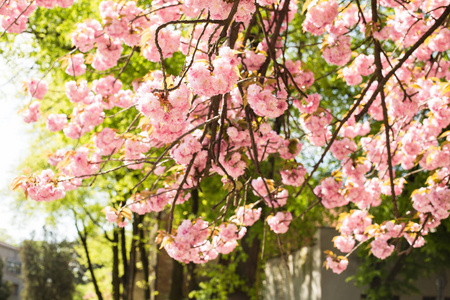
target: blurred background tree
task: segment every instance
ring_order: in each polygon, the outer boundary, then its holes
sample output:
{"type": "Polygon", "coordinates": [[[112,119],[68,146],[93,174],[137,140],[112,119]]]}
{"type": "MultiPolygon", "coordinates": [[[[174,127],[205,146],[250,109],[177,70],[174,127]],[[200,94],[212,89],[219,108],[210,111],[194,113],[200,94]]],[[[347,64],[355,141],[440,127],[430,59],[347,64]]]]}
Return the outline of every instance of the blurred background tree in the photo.
{"type": "Polygon", "coordinates": [[[47,300],[51,299],[72,300],[74,295],[75,287],[75,276],[73,272],[74,261],[76,258],[74,255],[73,244],[65,241],[57,242],[47,234],[46,241],[41,241],[27,240],[22,243],[21,248],[22,271],[24,282],[23,300],[47,300]]]}
{"type": "Polygon", "coordinates": [[[12,293],[12,286],[10,282],[6,281],[4,283],[3,278],[3,267],[4,265],[3,260],[0,256],[0,300],[7,300],[12,293]]]}

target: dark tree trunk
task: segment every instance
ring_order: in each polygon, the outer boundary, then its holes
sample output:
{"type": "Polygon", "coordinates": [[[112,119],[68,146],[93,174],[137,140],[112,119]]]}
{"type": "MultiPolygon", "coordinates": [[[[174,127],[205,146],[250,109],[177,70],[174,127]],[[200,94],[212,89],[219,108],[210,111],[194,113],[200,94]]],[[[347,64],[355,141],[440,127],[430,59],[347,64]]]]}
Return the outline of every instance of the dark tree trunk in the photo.
{"type": "MultiPolygon", "coordinates": [[[[197,290],[199,289],[199,285],[195,274],[196,264],[190,262],[187,266],[187,276],[188,284],[187,288],[188,290],[188,294],[192,291],[197,290]]],[[[198,214],[199,206],[199,196],[198,189],[194,189],[191,193],[192,205],[192,212],[195,216],[196,215],[198,214]]]]}
{"type": "Polygon", "coordinates": [[[178,300],[183,299],[183,268],[182,264],[175,260],[173,260],[172,278],[171,283],[171,287],[169,296],[169,300],[178,300]]]}
{"type": "Polygon", "coordinates": [[[123,268],[124,272],[122,276],[122,285],[123,291],[122,298],[126,300],[127,298],[128,300],[128,259],[127,254],[126,237],[126,233],[124,228],[122,228],[120,237],[121,239],[121,248],[122,260],[123,268]]]}
{"type": "MultiPolygon", "coordinates": [[[[254,229],[250,227],[247,233],[241,241],[241,244],[244,252],[248,255],[248,259],[245,261],[240,261],[235,272],[240,275],[240,277],[246,281],[246,287],[253,288],[257,282],[258,264],[259,256],[261,245],[260,239],[256,236],[252,239],[251,244],[249,236],[254,229]]],[[[275,48],[276,42],[280,34],[282,23],[285,22],[289,9],[289,0],[286,0],[283,5],[280,11],[275,15],[273,28],[269,43],[268,44],[268,56],[266,60],[259,70],[259,74],[265,74],[270,64],[271,58],[275,56],[275,48]]],[[[229,295],[229,300],[245,300],[250,299],[250,297],[243,289],[238,289],[229,295]]],[[[281,128],[282,119],[277,118],[274,130],[279,133],[281,128]]],[[[275,160],[271,158],[272,169],[268,175],[269,178],[273,177],[275,170],[274,166],[275,160]]],[[[261,82],[264,80],[262,77],[261,82]]]]}
{"type": "MultiPolygon", "coordinates": [[[[159,271],[158,273],[159,267],[159,251],[156,251],[156,259],[154,267],[155,269],[155,274],[154,287],[156,292],[158,292],[159,276],[159,271]]],[[[161,212],[158,212],[157,217],[157,227],[158,229],[161,228],[161,224],[162,214],[161,212]]],[[[161,298],[157,295],[156,293],[155,300],[159,300],[161,298]]]]}
{"type": "MultiPolygon", "coordinates": [[[[144,236],[144,226],[139,227],[139,248],[143,271],[144,281],[145,286],[144,287],[144,299],[146,300],[150,300],[150,294],[151,296],[150,290],[149,275],[150,277],[149,263],[148,254],[146,250],[145,246],[147,242],[144,236]]],[[[144,216],[142,216],[141,221],[142,226],[143,224],[144,216]]]]}
{"type": "MultiPolygon", "coordinates": [[[[258,262],[259,258],[261,243],[260,239],[258,237],[254,237],[251,241],[249,237],[251,234],[252,228],[250,227],[247,233],[241,241],[241,243],[243,250],[248,256],[247,261],[240,261],[236,269],[236,273],[239,274],[240,278],[245,280],[245,286],[250,288],[255,286],[257,282],[257,276],[259,264],[258,262]]],[[[246,300],[251,299],[247,292],[241,289],[237,289],[237,290],[229,295],[229,300],[246,300]]]]}
{"type": "Polygon", "coordinates": [[[134,214],[133,219],[134,220],[133,225],[132,238],[130,251],[130,255],[128,267],[128,284],[127,282],[128,291],[127,300],[133,300],[134,296],[134,286],[136,271],[136,251],[138,243],[137,236],[138,238],[138,226],[140,222],[140,218],[141,217],[136,214],[134,214]]]}
{"type": "Polygon", "coordinates": [[[95,292],[97,296],[98,300],[103,300],[102,294],[101,293],[96,279],[94,270],[92,262],[90,258],[90,254],[88,249],[87,240],[87,236],[86,231],[83,235],[79,230],[77,230],[85,252],[88,264],[88,268],[91,275],[91,278],[94,285],[95,292]]]}
{"type": "Polygon", "coordinates": [[[115,228],[113,234],[113,244],[112,248],[113,256],[113,261],[112,280],[113,296],[113,300],[120,300],[120,287],[119,266],[119,233],[117,228],[115,228]]]}
{"type": "MultiPolygon", "coordinates": [[[[191,291],[198,290],[199,288],[199,284],[197,280],[195,272],[196,266],[197,265],[193,263],[189,263],[187,266],[188,284],[188,295],[191,291]]],[[[192,299],[194,298],[189,298],[192,299]]]]}

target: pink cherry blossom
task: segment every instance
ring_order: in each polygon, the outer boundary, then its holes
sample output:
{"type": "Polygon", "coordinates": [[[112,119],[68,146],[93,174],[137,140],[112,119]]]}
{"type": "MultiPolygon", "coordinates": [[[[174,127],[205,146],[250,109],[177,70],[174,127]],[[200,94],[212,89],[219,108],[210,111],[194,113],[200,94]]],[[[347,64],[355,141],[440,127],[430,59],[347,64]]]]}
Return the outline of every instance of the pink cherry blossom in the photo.
{"type": "Polygon", "coordinates": [[[41,99],[44,97],[48,90],[48,85],[45,80],[33,78],[27,82],[28,91],[32,98],[41,99]]]}
{"type": "Polygon", "coordinates": [[[104,128],[101,132],[94,136],[93,139],[94,142],[96,147],[100,150],[100,154],[103,155],[110,155],[115,152],[119,151],[123,143],[123,140],[119,137],[117,135],[115,131],[110,128],[104,128]]]}
{"type": "Polygon", "coordinates": [[[284,170],[280,172],[282,179],[283,184],[288,185],[290,185],[298,187],[302,185],[305,179],[306,171],[306,170],[303,166],[299,166],[299,167],[289,170],[284,170]]]}
{"type": "Polygon", "coordinates": [[[340,66],[344,66],[351,58],[351,52],[350,37],[341,35],[342,36],[336,36],[330,35],[328,41],[328,45],[324,48],[323,53],[323,57],[327,63],[336,65],[340,66]]]}
{"type": "Polygon", "coordinates": [[[326,177],[320,184],[320,185],[315,188],[314,191],[319,198],[321,198],[323,206],[328,209],[332,208],[339,207],[349,204],[349,199],[340,194],[340,190],[341,184],[333,179],[332,177],[326,177]]]}
{"type": "Polygon", "coordinates": [[[382,259],[384,259],[391,255],[394,250],[394,245],[389,245],[386,240],[376,238],[370,243],[371,247],[371,251],[375,257],[382,259]]]}
{"type": "Polygon", "coordinates": [[[295,100],[293,101],[293,105],[300,110],[300,112],[304,113],[311,114],[315,112],[319,106],[321,98],[322,97],[318,94],[312,94],[305,98],[304,98],[300,100],[295,100]]]}
{"type": "Polygon", "coordinates": [[[355,241],[352,237],[346,236],[342,236],[342,235],[334,238],[334,243],[335,247],[339,249],[341,252],[346,253],[350,252],[353,248],[355,245],[355,241]]]}
{"type": "Polygon", "coordinates": [[[256,84],[253,84],[248,87],[247,96],[248,102],[257,115],[261,116],[265,116],[271,118],[275,118],[280,116],[288,107],[287,103],[284,99],[280,99],[274,95],[271,91],[265,90],[260,86],[256,84]]]}
{"type": "Polygon", "coordinates": [[[242,206],[237,208],[236,212],[236,216],[238,221],[245,226],[250,226],[252,225],[260,218],[261,214],[262,208],[253,209],[252,207],[248,206],[242,206]]]}
{"type": "Polygon", "coordinates": [[[332,257],[328,256],[326,259],[326,266],[331,269],[332,269],[333,272],[337,274],[341,274],[344,270],[345,271],[348,265],[348,261],[346,258],[338,259],[339,258],[333,259],[332,257]]]}
{"type": "Polygon", "coordinates": [[[287,232],[289,228],[289,225],[292,220],[292,216],[290,212],[282,213],[284,212],[277,212],[274,216],[270,216],[267,218],[267,222],[271,230],[278,234],[282,234],[287,232]]]}
{"type": "Polygon", "coordinates": [[[41,104],[37,101],[33,101],[29,106],[23,113],[23,118],[26,123],[30,123],[35,122],[39,119],[40,115],[40,109],[39,111],[40,105],[41,104]]]}
{"type": "Polygon", "coordinates": [[[52,170],[48,169],[44,170],[31,181],[24,182],[21,186],[22,188],[32,200],[39,201],[52,201],[63,198],[65,195],[65,191],[61,183],[58,182],[52,170]]]}
{"type": "Polygon", "coordinates": [[[319,35],[323,33],[325,26],[331,24],[338,15],[338,6],[337,1],[331,0],[329,1],[321,2],[315,6],[309,7],[303,26],[304,30],[308,31],[315,35],[319,35]]]}
{"type": "Polygon", "coordinates": [[[79,76],[85,73],[86,71],[86,66],[84,63],[84,55],[82,54],[74,54],[76,55],[72,55],[67,58],[68,64],[68,65],[65,71],[68,75],[73,76],[79,76]]]}
{"type": "Polygon", "coordinates": [[[51,114],[47,117],[47,121],[46,126],[49,131],[53,131],[54,132],[62,130],[66,125],[68,123],[67,119],[67,115],[63,114],[51,114]]]}

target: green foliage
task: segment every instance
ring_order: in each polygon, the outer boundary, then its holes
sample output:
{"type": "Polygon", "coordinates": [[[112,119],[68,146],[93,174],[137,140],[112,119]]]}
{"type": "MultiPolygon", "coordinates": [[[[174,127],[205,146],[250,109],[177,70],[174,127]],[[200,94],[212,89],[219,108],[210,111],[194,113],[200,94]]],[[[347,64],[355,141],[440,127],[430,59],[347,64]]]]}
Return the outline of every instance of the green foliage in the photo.
{"type": "Polygon", "coordinates": [[[384,260],[380,260],[372,255],[368,255],[367,250],[360,250],[358,255],[362,262],[358,268],[357,273],[354,277],[350,277],[349,280],[355,280],[356,285],[364,289],[364,293],[367,295],[367,299],[393,299],[395,296],[413,293],[418,291],[415,285],[417,279],[421,273],[418,271],[420,267],[424,267],[422,260],[418,251],[411,255],[407,256],[403,255],[399,256],[395,254],[384,260]]]}
{"type": "Polygon", "coordinates": [[[245,286],[245,282],[236,271],[239,261],[246,259],[246,255],[240,247],[232,253],[227,255],[222,255],[218,263],[212,264],[207,264],[198,269],[197,274],[200,278],[209,278],[199,283],[200,290],[192,291],[188,296],[197,300],[227,300],[229,294],[231,294],[238,288],[248,292],[249,288],[245,286]]]}
{"type": "Polygon", "coordinates": [[[75,1],[73,5],[69,8],[64,8],[56,7],[51,10],[39,7],[36,10],[29,18],[30,25],[29,30],[35,38],[35,46],[39,48],[38,60],[42,68],[48,68],[53,63],[55,59],[66,55],[73,47],[70,38],[70,34],[75,28],[77,24],[89,18],[99,18],[98,11],[99,0],[92,1],[75,1]]]}
{"type": "Polygon", "coordinates": [[[3,279],[3,268],[4,264],[2,259],[0,256],[0,300],[7,300],[12,293],[12,284],[9,282],[4,282],[3,279]]]}
{"type": "Polygon", "coordinates": [[[66,242],[57,242],[53,240],[40,242],[31,240],[23,241],[21,249],[22,271],[25,284],[23,298],[26,300],[39,300],[58,299],[65,300],[73,299],[75,284],[75,278],[71,267],[74,259],[73,244],[66,242]]]}
{"type": "MultiPolygon", "coordinates": [[[[353,280],[356,285],[364,289],[368,299],[391,299],[396,295],[416,293],[419,292],[416,287],[416,280],[420,277],[427,277],[438,274],[450,266],[449,260],[450,254],[450,221],[446,218],[439,227],[433,232],[433,230],[425,237],[426,243],[424,247],[416,249],[411,247],[404,239],[400,245],[399,250],[405,252],[401,255],[394,254],[383,261],[369,254],[369,247],[360,247],[358,253],[361,263],[356,274],[347,280],[353,280]]],[[[428,175],[427,172],[418,172],[405,177],[408,182],[405,186],[402,194],[397,199],[398,206],[401,214],[405,215],[409,211],[413,211],[410,199],[408,195],[425,181],[428,175]]],[[[394,218],[391,199],[384,199],[383,203],[380,207],[371,209],[374,216],[374,222],[379,222],[390,218],[394,218]]]]}
{"type": "MultiPolygon", "coordinates": [[[[90,258],[93,263],[93,267],[100,290],[103,294],[107,294],[111,292],[111,277],[112,255],[110,249],[110,244],[97,232],[98,228],[91,228],[87,230],[89,231],[92,237],[87,240],[90,258]]],[[[74,249],[77,254],[76,260],[79,268],[82,272],[78,275],[76,283],[76,293],[80,295],[81,299],[85,294],[94,293],[94,286],[88,268],[87,258],[82,245],[78,243],[74,247],[74,249]]]]}

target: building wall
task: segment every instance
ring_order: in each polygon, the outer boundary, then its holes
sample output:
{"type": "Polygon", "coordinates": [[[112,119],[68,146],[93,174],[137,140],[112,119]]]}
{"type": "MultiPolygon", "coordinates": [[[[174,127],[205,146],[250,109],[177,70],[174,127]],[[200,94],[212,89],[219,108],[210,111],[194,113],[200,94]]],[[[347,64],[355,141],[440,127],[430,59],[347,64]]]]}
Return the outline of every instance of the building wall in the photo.
{"type": "MultiPolygon", "coordinates": [[[[425,278],[419,279],[416,283],[416,287],[421,291],[421,295],[414,295],[404,296],[400,297],[400,300],[423,300],[423,297],[432,297],[435,299],[438,293],[438,285],[437,283],[439,278],[438,274],[430,278],[425,278]]],[[[447,279],[447,283],[443,291],[443,295],[444,295],[446,300],[450,298],[450,283],[447,279]]],[[[450,278],[448,270],[445,275],[446,278],[450,278]]]]}
{"type": "MultiPolygon", "coordinates": [[[[281,258],[275,258],[268,261],[265,267],[265,276],[263,298],[265,300],[360,300],[363,293],[363,289],[357,288],[353,282],[346,282],[346,278],[355,274],[359,263],[357,256],[352,254],[349,258],[349,266],[344,272],[338,275],[322,266],[326,258],[325,250],[337,251],[333,245],[332,239],[337,233],[333,228],[320,228],[315,235],[315,244],[309,247],[305,247],[287,256],[286,261],[281,258]]],[[[436,297],[438,292],[437,283],[439,275],[429,278],[422,278],[417,281],[416,286],[420,291],[420,294],[412,295],[399,295],[399,300],[424,300],[424,297],[436,297]]],[[[450,299],[450,272],[445,274],[441,274],[440,279],[448,278],[443,294],[450,299]]]]}
{"type": "Polygon", "coordinates": [[[322,300],[359,300],[363,291],[356,287],[353,282],[346,282],[346,278],[355,274],[359,263],[356,255],[351,255],[349,258],[349,264],[347,269],[340,274],[336,274],[322,266],[326,258],[324,250],[331,250],[334,252],[339,251],[333,246],[332,238],[338,234],[333,228],[320,228],[316,234],[316,236],[319,240],[321,250],[320,262],[321,260],[321,276],[322,300]]]}
{"type": "Polygon", "coordinates": [[[0,256],[2,259],[4,264],[3,271],[3,281],[8,281],[12,282],[14,287],[13,294],[9,300],[21,300],[20,293],[23,288],[23,284],[21,278],[20,279],[21,273],[21,263],[20,259],[19,248],[12,246],[2,242],[0,242],[0,256]]]}
{"type": "MultiPolygon", "coordinates": [[[[341,300],[360,299],[363,290],[358,288],[351,282],[346,283],[345,279],[355,274],[359,265],[359,261],[356,255],[351,255],[349,258],[349,265],[347,269],[339,275],[335,274],[331,271],[323,268],[322,272],[322,292],[323,296],[322,300],[341,300]]],[[[399,300],[423,300],[424,297],[432,297],[436,298],[438,291],[437,280],[438,282],[439,275],[437,274],[429,278],[419,278],[416,282],[416,286],[420,292],[419,294],[411,295],[399,295],[399,300]]],[[[328,249],[335,251],[332,238],[338,234],[333,228],[321,228],[319,231],[321,248],[322,248],[321,260],[325,261],[326,257],[323,251],[328,249]]],[[[450,281],[445,287],[443,293],[445,297],[450,297],[450,281]]],[[[444,277],[448,278],[449,273],[447,272],[444,277]]]]}
{"type": "Polygon", "coordinates": [[[264,295],[264,300],[301,300],[306,299],[317,300],[321,300],[320,263],[320,248],[318,243],[312,247],[305,247],[289,255],[285,256],[285,260],[281,258],[270,259],[266,264],[265,270],[264,295]]]}

